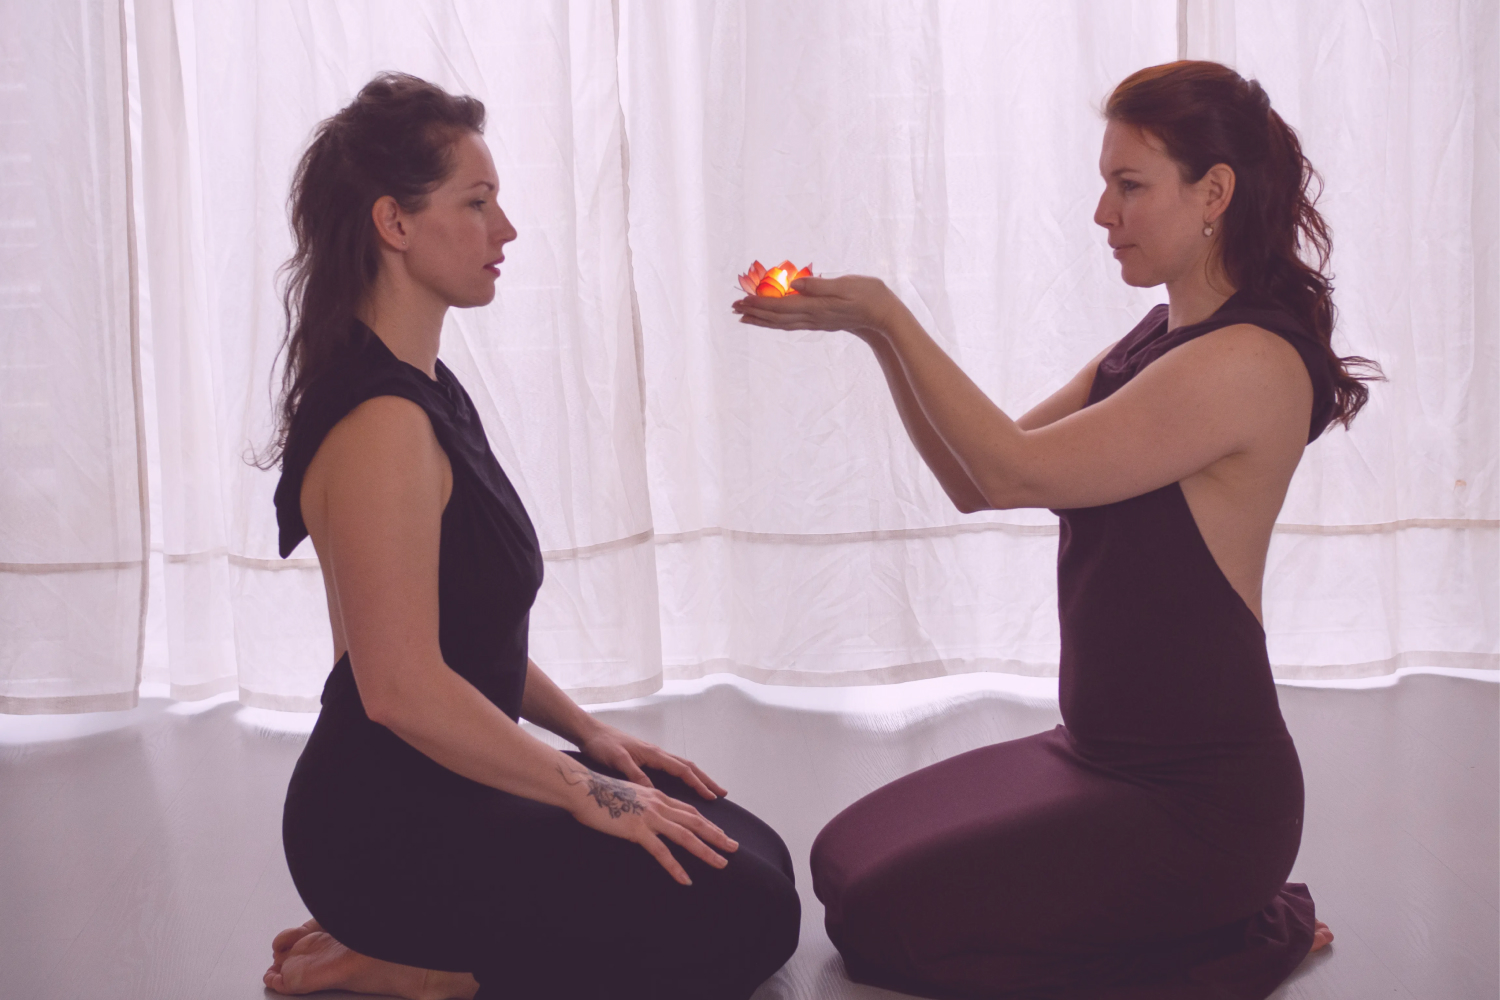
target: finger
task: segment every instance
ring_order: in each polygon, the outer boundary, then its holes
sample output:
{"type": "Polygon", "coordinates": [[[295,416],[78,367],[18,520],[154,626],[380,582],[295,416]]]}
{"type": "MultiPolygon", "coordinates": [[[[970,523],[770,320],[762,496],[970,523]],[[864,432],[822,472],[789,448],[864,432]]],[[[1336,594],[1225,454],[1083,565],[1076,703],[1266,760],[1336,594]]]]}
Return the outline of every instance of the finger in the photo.
{"type": "Polygon", "coordinates": [[[712,800],[719,796],[705,784],[695,766],[690,762],[658,750],[660,760],[651,763],[657,768],[679,778],[703,798],[712,800]]]}
{"type": "Polygon", "coordinates": [[[678,883],[687,886],[692,885],[692,881],[687,872],[672,854],[660,838],[653,833],[648,832],[645,838],[639,842],[678,883]]]}
{"type": "Polygon", "coordinates": [[[662,811],[669,819],[686,828],[702,839],[726,851],[732,852],[738,849],[739,844],[723,830],[705,817],[692,806],[679,800],[670,800],[671,809],[662,811]]]}
{"type": "Polygon", "coordinates": [[[740,318],[758,321],[764,325],[772,325],[783,326],[797,322],[806,322],[812,319],[810,314],[803,312],[769,312],[751,307],[739,312],[740,318]]]}
{"type": "Polygon", "coordinates": [[[751,309],[758,309],[773,313],[795,310],[800,307],[799,296],[780,297],[760,296],[751,296],[732,303],[731,308],[738,312],[751,309]]]}
{"type": "Polygon", "coordinates": [[[728,861],[685,826],[663,820],[657,832],[671,840],[701,860],[715,868],[727,867],[728,861]]]}
{"type": "Polygon", "coordinates": [[[790,287],[805,295],[818,296],[836,294],[836,279],[813,277],[808,277],[795,280],[791,282],[790,287]]]}
{"type": "Polygon", "coordinates": [[[654,784],[629,753],[624,753],[622,761],[618,769],[632,782],[648,787],[655,788],[654,784]]]}
{"type": "Polygon", "coordinates": [[[727,796],[727,790],[705,773],[699,766],[688,760],[689,765],[698,779],[718,797],[727,796]]]}

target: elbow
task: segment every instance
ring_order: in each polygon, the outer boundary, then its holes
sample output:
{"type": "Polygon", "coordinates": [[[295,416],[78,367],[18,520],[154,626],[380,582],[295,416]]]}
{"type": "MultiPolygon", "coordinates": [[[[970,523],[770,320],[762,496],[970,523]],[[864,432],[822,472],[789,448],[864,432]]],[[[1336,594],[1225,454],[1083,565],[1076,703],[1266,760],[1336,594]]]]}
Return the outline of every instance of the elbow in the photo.
{"type": "Polygon", "coordinates": [[[371,721],[398,733],[411,705],[410,700],[404,697],[398,686],[390,683],[371,683],[369,677],[361,684],[356,676],[356,686],[366,717],[371,721]]]}
{"type": "Polygon", "coordinates": [[[990,508],[985,496],[979,487],[970,480],[957,484],[945,481],[941,483],[947,496],[957,510],[963,514],[976,513],[990,508]]]}
{"type": "Polygon", "coordinates": [[[375,697],[361,690],[360,695],[365,714],[370,721],[389,729],[396,730],[399,724],[397,717],[399,715],[398,700],[386,697],[375,697]]]}
{"type": "Polygon", "coordinates": [[[983,497],[983,509],[994,510],[1007,510],[1030,507],[1045,506],[1037,497],[1037,491],[1028,484],[1016,478],[997,476],[981,484],[979,490],[983,497]]]}

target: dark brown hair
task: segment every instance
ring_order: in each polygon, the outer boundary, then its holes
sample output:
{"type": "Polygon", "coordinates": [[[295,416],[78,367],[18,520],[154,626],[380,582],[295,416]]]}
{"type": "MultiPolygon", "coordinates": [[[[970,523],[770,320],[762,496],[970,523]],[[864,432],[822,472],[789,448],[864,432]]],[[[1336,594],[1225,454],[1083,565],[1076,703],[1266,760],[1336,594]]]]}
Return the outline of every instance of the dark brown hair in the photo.
{"type": "Polygon", "coordinates": [[[449,176],[453,168],[453,141],[466,132],[481,133],[485,122],[485,106],[476,98],[452,95],[435,85],[405,73],[381,73],[365,85],[349,105],[319,124],[296,169],[288,201],[295,252],[281,268],[286,328],[281,348],[285,355],[275,433],[269,453],[256,462],[266,468],[280,460],[294,415],[307,387],[358,346],[353,319],[378,275],[380,258],[372,212],[375,201],[389,194],[408,212],[420,211],[432,190],[449,176]]]}
{"type": "Polygon", "coordinates": [[[1235,173],[1235,191],[1221,221],[1220,253],[1223,266],[1235,288],[1272,301],[1291,312],[1324,347],[1334,379],[1334,408],[1331,420],[1347,426],[1368,400],[1367,382],[1381,379],[1379,364],[1359,356],[1338,356],[1330,344],[1336,316],[1328,267],[1332,233],[1317,209],[1313,181],[1322,182],[1302,151],[1296,132],[1271,108],[1269,97],[1257,81],[1248,81],[1221,64],[1205,61],[1182,61],[1141,69],[1117,85],[1104,106],[1105,119],[1137,127],[1161,141],[1186,183],[1197,183],[1214,164],[1227,164],[1235,173]],[[1316,258],[1315,265],[1303,259],[1304,250],[1316,258]]]}

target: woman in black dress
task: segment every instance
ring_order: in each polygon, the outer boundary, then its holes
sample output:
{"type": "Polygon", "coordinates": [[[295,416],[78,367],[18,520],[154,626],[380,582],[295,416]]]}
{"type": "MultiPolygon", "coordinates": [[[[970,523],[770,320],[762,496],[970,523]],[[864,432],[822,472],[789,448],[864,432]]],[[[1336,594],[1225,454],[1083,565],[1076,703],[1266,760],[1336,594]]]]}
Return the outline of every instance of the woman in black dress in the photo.
{"type": "Polygon", "coordinates": [[[1300,844],[1303,797],[1300,763],[1277,706],[1260,618],[1262,578],[1273,525],[1304,447],[1335,420],[1347,425],[1368,395],[1353,369],[1370,363],[1333,353],[1327,231],[1307,194],[1311,168],[1260,86],[1215,63],[1185,62],[1141,70],[1110,95],[1100,169],[1106,184],[1095,214],[1131,286],[1166,285],[1169,299],[1031,413],[1012,421],[972,383],[877,278],[797,281],[798,297],[737,301],[744,322],[783,329],[850,330],[873,347],[912,440],[961,511],[1048,506],[1062,519],[1058,569],[1063,727],[974,751],[911,774],[856,802],[827,825],[813,847],[814,891],[825,904],[827,929],[855,980],[932,997],[1042,997],[1073,1000],[1265,998],[1308,952],[1333,940],[1304,886],[1285,883],[1300,844]],[[1299,259],[1299,245],[1319,255],[1316,268],[1299,259]]]}
{"type": "Polygon", "coordinates": [[[337,660],[324,689],[320,717],[290,781],[283,817],[288,868],[314,920],[277,936],[265,984],[280,994],[342,989],[412,998],[747,998],[796,947],[801,911],[786,847],[768,826],[724,798],[724,791],[692,763],[589,718],[527,656],[527,622],[544,568],[530,519],[494,457],[468,395],[437,356],[445,311],[489,304],[513,228],[495,201],[498,178],[481,134],[484,106],[406,75],[384,74],[320,127],[298,170],[291,199],[297,250],[289,265],[287,358],[276,504],[283,557],[310,533],[322,567],[337,660]],[[575,742],[582,753],[563,754],[524,733],[521,717],[575,742]]]}

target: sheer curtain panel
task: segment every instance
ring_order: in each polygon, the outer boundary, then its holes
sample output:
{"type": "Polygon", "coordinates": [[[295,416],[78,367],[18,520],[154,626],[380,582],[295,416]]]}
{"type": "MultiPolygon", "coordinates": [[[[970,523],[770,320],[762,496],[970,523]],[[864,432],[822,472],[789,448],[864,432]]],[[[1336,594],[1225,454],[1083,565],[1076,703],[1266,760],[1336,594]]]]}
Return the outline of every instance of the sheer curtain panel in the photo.
{"type": "Polygon", "coordinates": [[[5,0],[0,50],[0,107],[5,145],[0,152],[0,713],[98,711],[135,705],[145,594],[144,452],[133,303],[134,242],[131,233],[124,27],[119,5],[78,0],[39,3],[5,0]]]}
{"type": "Polygon", "coordinates": [[[271,372],[284,321],[273,275],[291,251],[285,205],[293,167],[317,122],[340,108],[377,71],[397,68],[482,99],[489,110],[488,139],[502,183],[501,200],[520,232],[492,307],[450,314],[441,354],[474,396],[498,457],[533,515],[548,561],[548,582],[532,618],[533,654],[582,697],[612,698],[647,692],[660,684],[654,549],[633,542],[651,535],[650,505],[645,486],[638,356],[628,256],[623,123],[616,87],[616,15],[609,2],[498,4],[313,2],[227,3],[138,3],[143,147],[152,179],[144,207],[159,421],[168,671],[174,695],[192,697],[236,687],[245,703],[279,709],[311,709],[333,659],[320,575],[310,542],[285,561],[278,559],[271,496],[278,475],[247,464],[246,452],[269,441],[272,423],[271,372]]]}
{"type": "Polygon", "coordinates": [[[485,101],[504,205],[519,229],[493,306],[451,315],[441,353],[476,398],[496,452],[533,515],[548,561],[533,623],[533,655],[582,701],[618,699],[719,670],[778,685],[872,684],[972,671],[1056,673],[1055,518],[1044,510],[958,515],[908,444],[870,351],[849,335],[772,333],[734,323],[735,277],[755,259],[882,276],[1002,408],[1022,413],[1133,325],[1164,292],[1125,287],[1093,218],[1103,97],[1130,71],[1179,57],[1215,58],[1261,80],[1327,180],[1321,205],[1334,230],[1340,351],[1378,358],[1389,376],[1351,432],[1333,430],[1306,453],[1273,540],[1266,580],[1266,628],[1277,675],[1312,679],[1376,675],[1407,667],[1500,668],[1500,514],[1497,510],[1500,178],[1500,37],[1494,0],[1260,0],[1061,0],[1046,4],[927,0],[830,0],[793,9],[746,0],[277,0],[165,0],[27,5],[5,0],[13,25],[5,44],[4,484],[0,488],[0,711],[61,711],[130,705],[141,660],[145,482],[153,483],[162,573],[149,595],[164,637],[147,668],[183,699],[235,689],[248,705],[310,710],[332,659],[320,574],[310,544],[278,560],[270,496],[277,477],[245,462],[271,435],[274,361],[283,323],[274,272],[289,253],[286,187],[312,129],[380,69],[406,70],[485,101]],[[139,164],[138,201],[128,200],[132,148],[139,164]]]}

